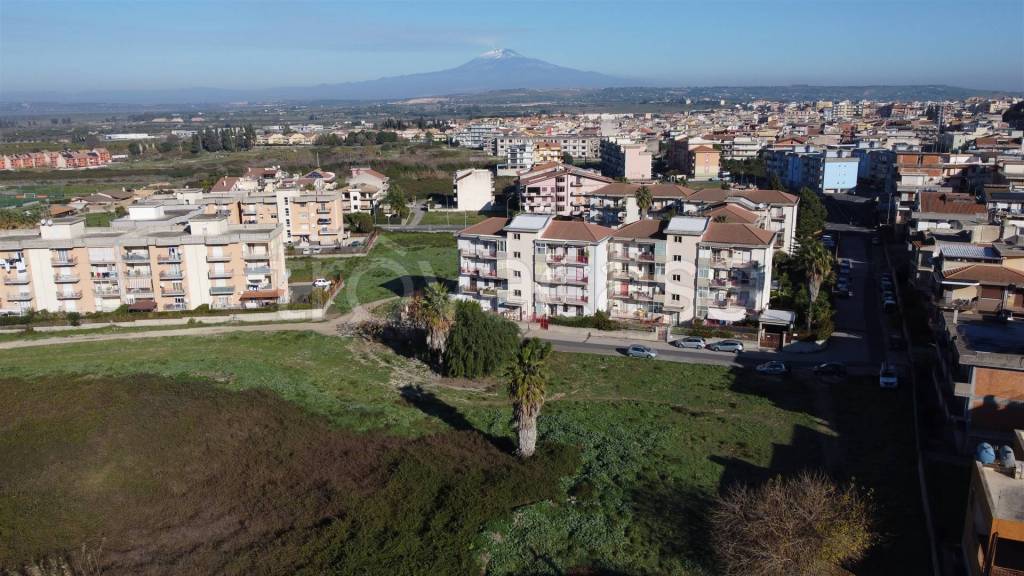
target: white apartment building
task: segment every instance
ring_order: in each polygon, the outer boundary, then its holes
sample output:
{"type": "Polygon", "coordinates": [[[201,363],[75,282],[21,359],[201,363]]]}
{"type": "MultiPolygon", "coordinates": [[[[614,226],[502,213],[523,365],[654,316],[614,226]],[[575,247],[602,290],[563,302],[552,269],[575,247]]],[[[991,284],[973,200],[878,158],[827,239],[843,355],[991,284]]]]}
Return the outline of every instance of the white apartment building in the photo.
{"type": "Polygon", "coordinates": [[[343,208],[347,212],[371,212],[378,206],[382,204],[390,188],[390,178],[387,176],[368,167],[353,167],[347,182],[347,186],[343,192],[345,201],[343,208]]]}
{"type": "Polygon", "coordinates": [[[589,204],[588,194],[595,190],[613,182],[614,180],[592,171],[564,164],[549,164],[535,167],[532,171],[519,175],[518,188],[521,209],[531,213],[552,214],[564,216],[584,216],[589,204]]]}
{"type": "Polygon", "coordinates": [[[690,195],[681,201],[683,213],[704,216],[724,222],[750,224],[776,233],[774,244],[775,249],[792,254],[796,248],[795,236],[799,201],[799,196],[776,190],[726,190],[711,188],[705,188],[690,195]]]}
{"type": "Polygon", "coordinates": [[[546,214],[522,214],[512,219],[492,218],[463,230],[458,236],[460,278],[457,298],[476,300],[485,309],[501,312],[520,320],[548,316],[581,316],[604,310],[616,318],[672,325],[699,319],[726,324],[756,317],[768,307],[775,233],[750,224],[715,222],[704,216],[677,216],[668,221],[643,219],[616,230],[580,221],[559,221],[546,214]]]}
{"type": "Polygon", "coordinates": [[[490,170],[484,169],[468,169],[455,172],[453,179],[453,191],[456,198],[456,204],[459,211],[472,211],[476,212],[490,208],[493,202],[494,190],[494,177],[490,170]]]}
{"type": "Polygon", "coordinates": [[[517,176],[521,173],[531,170],[535,163],[535,148],[533,143],[529,141],[524,143],[508,146],[505,153],[506,163],[497,165],[496,170],[498,176],[517,176]]]}
{"type": "Polygon", "coordinates": [[[601,160],[601,137],[595,134],[561,134],[539,135],[520,134],[497,135],[494,139],[493,154],[499,157],[507,157],[508,150],[515,147],[520,147],[528,144],[534,146],[542,142],[556,144],[561,147],[561,151],[572,156],[574,160],[593,161],[601,160]]]}
{"type": "Polygon", "coordinates": [[[205,304],[212,308],[260,307],[289,301],[282,226],[278,225],[231,225],[226,216],[205,214],[193,206],[165,207],[161,205],[131,206],[129,217],[112,228],[86,228],[84,217],[55,218],[36,229],[0,232],[0,273],[5,291],[0,293],[0,309],[22,312],[30,309],[82,313],[114,310],[123,305],[139,310],[189,310],[205,304]]]}

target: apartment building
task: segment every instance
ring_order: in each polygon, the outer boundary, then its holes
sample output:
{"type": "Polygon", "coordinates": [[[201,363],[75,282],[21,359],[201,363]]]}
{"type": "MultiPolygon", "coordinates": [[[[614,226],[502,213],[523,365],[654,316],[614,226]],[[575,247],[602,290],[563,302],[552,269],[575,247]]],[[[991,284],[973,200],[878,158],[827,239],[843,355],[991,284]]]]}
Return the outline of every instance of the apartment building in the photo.
{"type": "Polygon", "coordinates": [[[855,192],[857,184],[860,159],[847,148],[828,148],[822,149],[812,145],[790,145],[778,144],[764,152],[766,167],[769,173],[774,174],[790,189],[810,188],[816,192],[826,194],[855,192]]]}
{"type": "Polygon", "coordinates": [[[344,201],[343,208],[345,212],[373,212],[377,207],[382,205],[390,187],[390,178],[387,176],[368,167],[353,167],[347,182],[347,186],[343,193],[344,201]]]}
{"type": "Polygon", "coordinates": [[[715,180],[719,178],[721,152],[710,146],[701,145],[689,150],[688,160],[688,174],[690,178],[696,181],[702,181],[715,180]]]}
{"type": "MultiPolygon", "coordinates": [[[[966,572],[970,576],[1014,576],[1024,573],[1024,483],[1018,466],[1008,466],[998,460],[988,465],[978,461],[971,462],[971,480],[961,544],[966,572]]],[[[1024,430],[1015,430],[1012,442],[1007,444],[1016,462],[1024,461],[1024,430]]]]}
{"type": "Polygon", "coordinates": [[[650,215],[658,215],[674,208],[681,212],[684,201],[697,191],[676,184],[664,183],[640,184],[613,182],[588,193],[586,198],[588,202],[584,217],[588,221],[606,226],[615,227],[634,222],[650,215]],[[636,199],[636,193],[642,185],[651,193],[652,203],[646,214],[641,215],[636,199]]]}
{"type": "Polygon", "coordinates": [[[466,169],[455,172],[453,179],[453,192],[455,196],[458,210],[465,211],[480,211],[491,207],[494,194],[494,178],[491,171],[486,169],[466,169]]]}
{"type": "Polygon", "coordinates": [[[687,214],[708,216],[714,221],[751,224],[763,229],[775,232],[774,248],[792,254],[796,247],[795,237],[799,200],[799,196],[776,190],[727,190],[707,188],[693,193],[682,201],[682,211],[687,214]]]}
{"type": "Polygon", "coordinates": [[[749,224],[713,222],[707,217],[678,216],[668,220],[640,220],[616,230],[581,221],[559,221],[546,214],[522,214],[512,219],[492,218],[463,230],[458,236],[460,278],[458,297],[477,301],[486,309],[507,313],[520,319],[543,316],[579,316],[604,311],[618,318],[672,324],[698,319],[727,324],[758,316],[767,306],[770,293],[774,233],[749,224]]]}
{"type": "Polygon", "coordinates": [[[289,301],[282,226],[230,224],[226,215],[204,214],[194,206],[133,205],[128,218],[112,229],[86,228],[84,217],[55,218],[36,229],[0,232],[0,276],[5,290],[0,295],[0,308],[12,311],[42,310],[83,313],[114,310],[123,305],[140,310],[189,310],[204,304],[213,308],[256,307],[289,301]]]}
{"type": "Polygon", "coordinates": [[[21,154],[0,155],[0,170],[14,170],[36,168],[62,169],[67,168],[89,168],[103,166],[112,163],[112,156],[106,148],[94,148],[89,150],[53,152],[46,150],[21,154]]]}
{"type": "Polygon", "coordinates": [[[569,154],[576,161],[596,161],[601,159],[601,137],[595,134],[566,134],[528,135],[520,133],[500,135],[494,138],[493,154],[500,157],[507,157],[509,149],[528,145],[535,147],[542,142],[558,145],[561,153],[569,154]]]}
{"type": "Polygon", "coordinates": [[[477,301],[486,309],[502,312],[519,319],[553,315],[568,316],[590,315],[607,308],[606,291],[607,245],[612,229],[577,221],[556,221],[551,214],[521,214],[509,220],[505,218],[491,218],[464,230],[458,234],[459,267],[460,271],[458,297],[477,301]]]}
{"type": "Polygon", "coordinates": [[[519,175],[518,188],[521,209],[527,212],[580,217],[584,215],[589,204],[587,194],[614,181],[610,179],[595,172],[569,165],[551,163],[537,166],[529,172],[519,175]]]}
{"type": "Polygon", "coordinates": [[[612,178],[624,178],[630,181],[650,181],[652,176],[653,155],[644,144],[628,143],[619,144],[610,140],[602,140],[600,145],[601,155],[601,170],[603,175],[612,178]]]}
{"type": "Polygon", "coordinates": [[[507,147],[504,156],[506,160],[505,163],[497,165],[496,172],[498,176],[517,176],[522,173],[531,170],[536,163],[535,158],[535,148],[532,141],[528,141],[521,144],[512,145],[507,147]]]}

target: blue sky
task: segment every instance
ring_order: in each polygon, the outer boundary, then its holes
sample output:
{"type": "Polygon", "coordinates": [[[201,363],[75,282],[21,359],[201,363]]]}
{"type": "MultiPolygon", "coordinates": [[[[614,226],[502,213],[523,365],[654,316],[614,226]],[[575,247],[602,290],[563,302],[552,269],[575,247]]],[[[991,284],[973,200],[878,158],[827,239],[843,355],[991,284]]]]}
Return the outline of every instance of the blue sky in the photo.
{"type": "Polygon", "coordinates": [[[623,76],[657,80],[665,85],[861,84],[910,84],[939,83],[979,88],[1024,90],[1024,0],[849,0],[503,1],[404,2],[385,0],[354,2],[288,1],[154,1],[95,2],[87,0],[0,0],[0,90],[40,90],[141,89],[204,86],[235,88],[330,83],[454,67],[488,49],[504,47],[558,64],[623,76]]]}

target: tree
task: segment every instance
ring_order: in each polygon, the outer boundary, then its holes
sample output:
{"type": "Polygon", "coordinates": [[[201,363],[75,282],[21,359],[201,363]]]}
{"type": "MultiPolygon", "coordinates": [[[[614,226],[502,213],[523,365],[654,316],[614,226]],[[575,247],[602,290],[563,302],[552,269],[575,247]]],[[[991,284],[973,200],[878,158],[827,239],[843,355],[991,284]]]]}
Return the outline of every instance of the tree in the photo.
{"type": "Polygon", "coordinates": [[[389,188],[383,204],[387,205],[391,212],[402,218],[408,215],[409,209],[407,205],[407,199],[403,189],[399,185],[392,183],[389,188]]]}
{"type": "Polygon", "coordinates": [[[198,132],[192,135],[190,150],[191,154],[197,154],[201,153],[203,149],[202,142],[201,138],[198,132]]]}
{"type": "Polygon", "coordinates": [[[769,189],[784,191],[786,190],[781,181],[777,173],[772,172],[769,177],[769,189]]]}
{"type": "Polygon", "coordinates": [[[552,349],[551,343],[535,338],[531,338],[523,341],[515,355],[511,360],[505,372],[508,382],[508,394],[513,406],[513,415],[518,436],[518,455],[523,458],[529,458],[535,452],[537,437],[537,419],[545,400],[547,382],[549,377],[547,365],[552,349]]]}
{"type": "Polygon", "coordinates": [[[416,297],[412,303],[412,316],[414,321],[426,334],[427,348],[440,359],[444,353],[448,336],[454,321],[454,306],[444,285],[439,282],[435,282],[426,286],[422,294],[416,297]]]}
{"type": "Polygon", "coordinates": [[[797,254],[797,259],[804,273],[807,280],[809,303],[807,318],[807,330],[811,329],[814,304],[817,299],[820,287],[831,271],[832,265],[832,255],[817,238],[807,238],[801,242],[800,248],[797,254]]]}
{"type": "Polygon", "coordinates": [[[641,219],[647,218],[648,211],[653,203],[653,198],[651,192],[645,185],[641,185],[635,192],[635,197],[639,210],[641,219]]]}
{"type": "Polygon", "coordinates": [[[502,317],[484,312],[475,301],[462,301],[455,304],[455,321],[449,333],[444,355],[444,365],[447,375],[453,377],[478,378],[490,375],[502,370],[518,343],[518,327],[512,322],[502,317]]]}
{"type": "Polygon", "coordinates": [[[315,308],[321,308],[326,304],[329,294],[327,290],[319,287],[316,287],[311,290],[309,297],[309,303],[315,308]]]}
{"type": "Polygon", "coordinates": [[[840,487],[821,474],[804,472],[791,479],[776,477],[756,489],[741,485],[728,491],[713,508],[710,519],[714,548],[725,573],[731,575],[756,574],[770,576],[806,576],[837,573],[842,565],[862,559],[876,540],[872,527],[872,504],[869,496],[862,495],[854,485],[840,487]]]}
{"type": "Polygon", "coordinates": [[[361,233],[369,233],[373,231],[374,227],[374,221],[371,214],[363,212],[352,212],[346,214],[345,217],[346,225],[353,231],[361,233]]]}
{"type": "Polygon", "coordinates": [[[803,187],[799,194],[800,199],[796,227],[796,236],[802,242],[807,239],[816,237],[824,228],[827,216],[827,211],[819,196],[811,188],[803,187]]]}
{"type": "Polygon", "coordinates": [[[562,152],[562,163],[565,164],[569,165],[573,164],[573,159],[572,155],[566,152],[562,152]]]}

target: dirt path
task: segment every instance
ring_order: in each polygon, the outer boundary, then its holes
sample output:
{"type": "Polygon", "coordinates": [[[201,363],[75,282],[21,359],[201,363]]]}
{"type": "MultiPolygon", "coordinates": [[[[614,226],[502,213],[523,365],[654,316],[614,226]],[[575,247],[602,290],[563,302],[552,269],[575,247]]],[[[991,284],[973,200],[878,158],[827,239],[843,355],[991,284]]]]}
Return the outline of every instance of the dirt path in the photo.
{"type": "Polygon", "coordinates": [[[357,306],[347,313],[332,319],[319,322],[303,322],[249,325],[243,324],[185,327],[174,329],[145,330],[116,333],[74,335],[0,342],[0,350],[25,348],[29,347],[66,344],[82,342],[110,341],[181,336],[207,336],[238,332],[266,332],[309,331],[328,336],[338,336],[340,325],[361,322],[371,318],[371,309],[394,298],[388,298],[357,306]]]}

